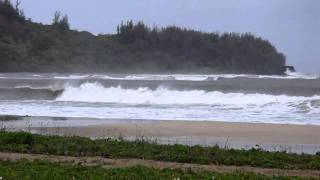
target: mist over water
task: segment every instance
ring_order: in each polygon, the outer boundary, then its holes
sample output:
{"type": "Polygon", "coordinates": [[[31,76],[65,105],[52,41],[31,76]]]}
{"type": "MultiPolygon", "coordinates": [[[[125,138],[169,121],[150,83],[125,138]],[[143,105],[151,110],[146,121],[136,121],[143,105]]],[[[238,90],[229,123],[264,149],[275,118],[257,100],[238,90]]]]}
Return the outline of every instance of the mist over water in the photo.
{"type": "Polygon", "coordinates": [[[11,73],[9,74],[0,74],[0,115],[38,116],[55,117],[77,117],[86,118],[90,125],[90,119],[99,118],[103,121],[110,119],[171,120],[223,121],[245,122],[283,123],[290,124],[313,124],[320,125],[320,76],[297,73],[290,73],[285,76],[244,75],[224,74],[217,75],[191,74],[43,74],[21,73],[11,73]]]}

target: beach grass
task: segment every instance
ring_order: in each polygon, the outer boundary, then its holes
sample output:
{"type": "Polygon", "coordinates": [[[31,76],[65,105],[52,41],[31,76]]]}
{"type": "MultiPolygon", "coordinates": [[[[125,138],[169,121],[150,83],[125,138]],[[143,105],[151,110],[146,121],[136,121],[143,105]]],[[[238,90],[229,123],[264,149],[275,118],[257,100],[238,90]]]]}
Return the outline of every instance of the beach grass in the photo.
{"type": "Polygon", "coordinates": [[[202,164],[249,166],[267,168],[292,169],[309,169],[320,170],[320,157],[319,153],[314,155],[304,154],[297,154],[282,152],[268,152],[258,148],[254,149],[246,150],[224,149],[217,146],[210,147],[179,145],[164,145],[148,142],[143,140],[129,141],[110,138],[93,140],[89,138],[73,136],[41,135],[24,132],[12,132],[0,131],[0,151],[26,153],[77,156],[100,156],[110,158],[134,158],[154,160],[176,162],[202,164]]]}
{"type": "Polygon", "coordinates": [[[121,168],[104,168],[100,166],[85,166],[77,164],[56,163],[45,161],[25,161],[27,160],[13,162],[11,161],[4,161],[0,160],[0,177],[7,179],[55,179],[59,180],[68,179],[116,179],[168,179],[172,180],[193,179],[253,179],[296,179],[309,179],[311,178],[292,177],[270,176],[245,172],[220,173],[205,171],[198,171],[171,169],[168,168],[164,169],[159,169],[142,166],[137,166],[121,168]]]}

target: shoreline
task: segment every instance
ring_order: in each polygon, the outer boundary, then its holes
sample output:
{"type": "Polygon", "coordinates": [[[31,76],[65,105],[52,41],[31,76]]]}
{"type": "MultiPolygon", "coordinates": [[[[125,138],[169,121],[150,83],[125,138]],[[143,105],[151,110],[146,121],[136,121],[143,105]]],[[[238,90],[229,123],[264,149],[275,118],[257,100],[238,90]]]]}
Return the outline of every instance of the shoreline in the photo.
{"type": "Polygon", "coordinates": [[[46,126],[51,126],[56,127],[54,126],[65,127],[74,127],[93,126],[102,125],[135,123],[136,124],[152,123],[165,122],[183,122],[206,123],[215,123],[238,124],[244,124],[248,125],[253,124],[268,125],[272,125],[279,126],[277,125],[292,126],[301,126],[320,127],[320,123],[315,124],[311,123],[289,123],[286,121],[282,122],[284,123],[276,122],[247,121],[243,122],[237,121],[213,120],[191,120],[193,119],[188,120],[182,119],[184,120],[173,120],[167,119],[163,120],[159,119],[137,119],[101,118],[76,117],[52,116],[38,116],[20,115],[0,114],[0,121],[3,124],[8,124],[14,127],[20,127],[26,125],[23,123],[29,123],[27,124],[35,127],[40,125],[43,126],[44,121],[46,126]],[[65,124],[66,121],[70,124],[65,124]]]}
{"type": "Polygon", "coordinates": [[[96,125],[59,127],[32,127],[29,129],[33,132],[43,134],[72,135],[94,138],[109,138],[109,137],[133,140],[141,139],[162,144],[182,144],[193,145],[212,146],[217,145],[221,147],[241,149],[260,148],[270,151],[285,151],[297,153],[304,153],[313,154],[320,151],[320,126],[310,125],[298,125],[258,123],[253,123],[209,121],[167,121],[132,121],[115,123],[117,122],[96,125]]]}

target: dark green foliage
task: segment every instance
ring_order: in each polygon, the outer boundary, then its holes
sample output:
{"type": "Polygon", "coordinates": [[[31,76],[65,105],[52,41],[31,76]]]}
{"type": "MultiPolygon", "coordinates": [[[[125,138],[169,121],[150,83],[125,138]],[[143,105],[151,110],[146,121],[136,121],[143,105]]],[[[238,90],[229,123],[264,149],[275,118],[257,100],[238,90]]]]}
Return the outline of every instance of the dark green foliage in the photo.
{"type": "Polygon", "coordinates": [[[16,20],[20,22],[24,22],[25,20],[24,12],[23,11],[19,9],[20,1],[16,1],[16,3],[15,8],[10,2],[10,0],[0,0],[0,16],[4,17],[10,22],[12,22],[16,20]]]}
{"type": "Polygon", "coordinates": [[[12,6],[8,0],[0,0],[0,72],[25,71],[52,72],[81,72],[148,73],[157,73],[161,72],[182,73],[186,72],[199,73],[243,73],[266,74],[280,74],[284,72],[285,59],[284,55],[278,52],[269,42],[248,33],[243,34],[229,33],[220,34],[216,33],[205,33],[176,27],[156,28],[149,28],[141,22],[135,23],[131,21],[120,24],[117,28],[117,35],[103,35],[95,36],[87,32],[79,32],[69,29],[68,16],[61,16],[60,12],[55,13],[52,25],[44,25],[26,21],[21,10],[12,6]]]}
{"type": "Polygon", "coordinates": [[[308,155],[304,154],[300,155],[294,154],[290,154],[283,152],[268,152],[257,149],[245,150],[223,149],[216,146],[214,147],[189,146],[183,145],[162,145],[150,143],[143,141],[136,141],[132,142],[109,139],[92,140],[88,138],[80,137],[45,136],[41,135],[34,135],[24,132],[6,132],[2,131],[0,134],[0,151],[24,152],[31,153],[52,154],[59,155],[82,156],[100,156],[114,158],[136,158],[190,163],[205,164],[241,165],[245,165],[268,168],[295,169],[320,169],[320,155],[308,155]]]}
{"type": "Polygon", "coordinates": [[[265,179],[284,179],[302,179],[304,178],[282,177],[270,177],[258,174],[238,172],[230,173],[220,173],[205,171],[196,172],[171,169],[163,169],[163,170],[141,166],[137,166],[124,168],[115,168],[105,169],[99,166],[86,166],[66,164],[52,163],[44,161],[36,161],[32,162],[24,161],[12,162],[4,161],[0,161],[0,177],[7,179],[55,179],[59,180],[68,179],[116,179],[116,180],[123,179],[170,179],[170,180],[179,178],[180,179],[206,179],[210,180],[215,179],[250,179],[254,180],[265,179]]]}
{"type": "Polygon", "coordinates": [[[56,11],[54,15],[54,17],[52,25],[62,30],[68,30],[70,29],[70,25],[68,20],[68,16],[66,15],[65,14],[62,18],[61,13],[60,11],[56,11]]]}
{"type": "Polygon", "coordinates": [[[141,22],[135,24],[131,21],[117,27],[117,35],[120,42],[127,45],[131,51],[138,53],[143,52],[165,52],[175,57],[175,59],[166,61],[166,59],[154,59],[155,63],[161,68],[173,70],[182,69],[186,70],[197,69],[204,69],[206,68],[217,71],[223,71],[241,73],[281,73],[281,67],[285,65],[285,57],[281,53],[277,53],[276,49],[268,42],[249,33],[242,34],[232,33],[226,33],[222,34],[216,33],[205,33],[181,28],[173,26],[160,29],[156,27],[152,29],[148,27],[141,22]]]}

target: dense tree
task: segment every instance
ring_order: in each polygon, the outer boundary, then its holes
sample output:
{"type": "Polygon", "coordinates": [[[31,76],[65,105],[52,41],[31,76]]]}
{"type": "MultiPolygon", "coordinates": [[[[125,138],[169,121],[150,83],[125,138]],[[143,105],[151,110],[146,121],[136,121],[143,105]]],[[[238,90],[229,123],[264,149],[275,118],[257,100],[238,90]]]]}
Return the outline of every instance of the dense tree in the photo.
{"type": "Polygon", "coordinates": [[[26,21],[22,10],[19,9],[19,1],[15,7],[7,0],[0,0],[0,71],[31,71],[50,72],[55,71],[74,72],[85,71],[141,73],[150,72],[172,72],[177,73],[185,72],[208,73],[239,73],[282,74],[285,63],[285,56],[277,51],[271,43],[249,33],[240,34],[236,33],[206,33],[173,26],[161,28],[147,26],[142,22],[135,23],[131,21],[123,22],[117,26],[117,33],[112,35],[101,35],[95,36],[87,32],[80,32],[69,29],[68,17],[57,11],[54,16],[52,25],[44,25],[26,21]]]}
{"type": "MultiPolygon", "coordinates": [[[[175,57],[172,61],[176,61],[170,64],[175,64],[173,68],[180,69],[199,69],[208,68],[214,70],[238,72],[239,73],[276,73],[281,71],[281,67],[285,64],[285,58],[283,54],[277,52],[274,46],[267,41],[248,33],[243,34],[233,33],[225,33],[221,34],[217,33],[204,33],[197,31],[190,30],[173,26],[163,28],[159,30],[157,27],[151,28],[148,27],[141,22],[134,24],[131,20],[126,23],[122,23],[118,27],[117,36],[119,41],[123,44],[128,46],[133,52],[151,52],[160,51],[170,53],[170,55],[175,57]]],[[[161,61],[156,63],[168,63],[161,61]]]]}
{"type": "Polygon", "coordinates": [[[19,10],[20,2],[21,1],[16,1],[16,5],[14,6],[11,4],[9,0],[0,0],[0,15],[6,17],[6,21],[7,20],[10,22],[14,22],[12,21],[17,20],[21,22],[25,21],[25,18],[24,13],[20,8],[19,10]]]}

